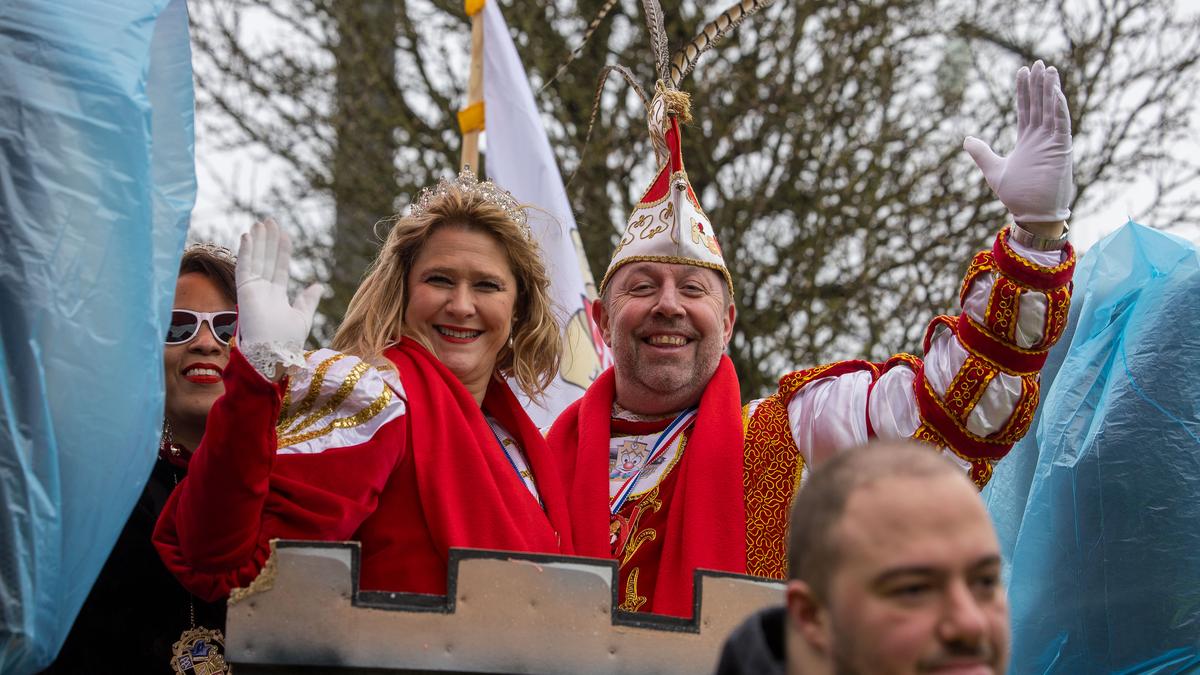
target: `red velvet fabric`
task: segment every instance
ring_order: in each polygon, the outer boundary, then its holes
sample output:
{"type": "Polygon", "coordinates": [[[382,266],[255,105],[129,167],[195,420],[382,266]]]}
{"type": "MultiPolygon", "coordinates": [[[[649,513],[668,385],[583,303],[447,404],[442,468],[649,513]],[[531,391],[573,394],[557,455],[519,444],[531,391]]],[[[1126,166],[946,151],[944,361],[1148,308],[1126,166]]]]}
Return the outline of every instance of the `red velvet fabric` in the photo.
{"type": "Polygon", "coordinates": [[[350,447],[332,447],[318,453],[277,455],[275,429],[284,388],[266,381],[234,349],[224,375],[226,391],[211,410],[203,442],[191,459],[188,475],[170,497],[155,530],[154,543],[166,565],[184,586],[204,600],[216,600],[254,579],[267,559],[271,538],[362,541],[361,589],[444,594],[449,546],[483,547],[559,554],[556,529],[566,544],[572,541],[561,484],[546,445],[505,384],[494,380],[483,405],[521,442],[554,525],[550,523],[504,457],[477,404],[457,379],[423,348],[407,341],[387,354],[399,368],[408,406],[406,414],[382,426],[369,441],[350,447]]]}
{"type": "Polygon", "coordinates": [[[450,547],[481,548],[548,553],[571,553],[571,530],[559,469],[540,434],[505,383],[494,378],[485,396],[483,408],[517,439],[524,451],[546,509],[544,513],[500,450],[498,442],[471,395],[439,361],[417,343],[407,339],[384,354],[397,366],[409,405],[405,443],[411,452],[406,453],[380,496],[378,506],[354,537],[363,542],[362,589],[442,594],[446,593],[448,552],[450,547]]]}
{"type": "Polygon", "coordinates": [[[451,547],[499,549],[549,553],[572,552],[561,548],[559,541],[571,542],[571,531],[563,488],[559,479],[560,471],[543,438],[524,411],[506,383],[494,377],[485,395],[483,408],[514,436],[526,456],[545,506],[544,512],[504,455],[496,437],[472,396],[445,366],[419,344],[407,338],[384,354],[397,366],[409,405],[409,440],[423,512],[436,546],[444,552],[451,547]]]}
{"type": "MultiPolygon", "coordinates": [[[[700,400],[699,413],[683,455],[669,477],[659,485],[664,506],[654,519],[663,523],[655,529],[663,547],[659,560],[642,562],[639,578],[655,577],[646,587],[654,590],[642,610],[690,618],[693,612],[694,570],[701,569],[746,573],[746,532],[743,487],[743,435],[739,384],[731,361],[724,356],[700,400]]],[[[615,375],[610,368],[590,386],[584,396],[560,415],[547,437],[551,450],[562,459],[573,528],[575,554],[611,558],[608,485],[612,406],[615,393],[615,375]]]]}
{"type": "Polygon", "coordinates": [[[1003,228],[994,240],[992,252],[997,269],[1005,276],[1015,280],[1021,284],[1038,290],[1049,291],[1071,283],[1076,262],[1073,248],[1068,241],[1063,248],[1065,260],[1055,267],[1044,267],[1030,262],[1013,251],[1009,242],[1012,232],[1007,228],[1003,228]]]}

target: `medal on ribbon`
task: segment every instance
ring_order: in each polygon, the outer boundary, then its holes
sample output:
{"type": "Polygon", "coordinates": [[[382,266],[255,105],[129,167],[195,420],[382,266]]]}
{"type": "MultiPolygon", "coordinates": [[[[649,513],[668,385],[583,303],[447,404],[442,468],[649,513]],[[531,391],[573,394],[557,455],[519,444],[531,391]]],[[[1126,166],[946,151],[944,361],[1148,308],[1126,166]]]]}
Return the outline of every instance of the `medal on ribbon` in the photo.
{"type": "Polygon", "coordinates": [[[631,461],[629,468],[621,467],[620,474],[627,479],[610,499],[610,546],[614,557],[621,558],[632,531],[632,524],[637,521],[638,507],[634,508],[629,519],[620,515],[619,511],[633,493],[638,482],[652,464],[664,455],[668,449],[695,421],[698,410],[695,406],[681,412],[659,436],[647,456],[641,457],[644,446],[638,449],[638,461],[631,461]]]}
{"type": "Polygon", "coordinates": [[[224,638],[221,631],[199,627],[193,627],[183,632],[179,640],[172,645],[171,668],[179,675],[228,675],[231,671],[223,656],[224,638]]]}
{"type": "Polygon", "coordinates": [[[636,486],[649,467],[655,463],[667,450],[694,422],[698,411],[698,407],[691,407],[681,412],[659,436],[649,454],[631,474],[617,491],[610,499],[610,516],[616,516],[624,504],[633,493],[636,486]]]}

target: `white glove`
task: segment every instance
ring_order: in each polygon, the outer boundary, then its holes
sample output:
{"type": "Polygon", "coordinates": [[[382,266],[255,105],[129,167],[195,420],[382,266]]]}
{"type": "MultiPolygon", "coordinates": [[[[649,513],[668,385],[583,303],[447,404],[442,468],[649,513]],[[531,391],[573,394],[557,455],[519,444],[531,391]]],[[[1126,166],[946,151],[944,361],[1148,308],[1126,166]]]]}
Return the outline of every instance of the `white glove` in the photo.
{"type": "Polygon", "coordinates": [[[1070,215],[1070,204],[1074,197],[1072,170],[1072,138],[1067,101],[1061,89],[1059,74],[1054,67],[1047,68],[1039,59],[1031,68],[1023,67],[1017,73],[1017,100],[1018,128],[1016,145],[1008,157],[997,156],[985,142],[970,136],[964,141],[964,148],[980,168],[992,190],[1019,223],[1065,221],[1070,215]]]}
{"type": "Polygon", "coordinates": [[[238,349],[257,370],[270,380],[281,376],[278,366],[295,367],[304,366],[303,344],[311,328],[315,312],[323,289],[320,284],[313,284],[299,294],[294,305],[288,303],[287,293],[291,245],[288,236],[272,218],[254,224],[249,231],[241,236],[236,271],[238,310],[238,349]]]}

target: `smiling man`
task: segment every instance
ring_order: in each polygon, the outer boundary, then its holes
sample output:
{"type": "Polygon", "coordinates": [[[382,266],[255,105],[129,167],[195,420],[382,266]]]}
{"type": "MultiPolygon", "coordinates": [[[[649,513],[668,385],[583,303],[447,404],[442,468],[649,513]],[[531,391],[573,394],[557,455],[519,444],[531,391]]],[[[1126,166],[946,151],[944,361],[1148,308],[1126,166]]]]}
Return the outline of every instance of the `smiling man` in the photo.
{"type": "Polygon", "coordinates": [[[721,675],[802,673],[806,675],[867,672],[884,674],[955,673],[985,675],[1005,672],[1010,638],[1007,603],[1001,583],[999,545],[986,510],[974,487],[952,463],[920,447],[892,441],[844,453],[820,468],[795,500],[790,538],[790,565],[785,607],[765,610],[751,617],[728,639],[716,672],[721,675]]]}
{"type": "Polygon", "coordinates": [[[786,537],[789,506],[808,469],[873,438],[914,438],[938,448],[980,488],[988,482],[994,465],[1028,429],[1038,398],[1038,372],[1065,325],[1075,258],[1064,233],[1072,195],[1070,118],[1057,71],[1038,62],[1017,74],[1018,139],[1009,157],[996,156],[984,142],[968,137],[965,146],[1014,220],[1000,230],[992,247],[972,259],[962,286],[960,316],[936,316],[929,324],[923,358],[901,353],[879,364],[851,359],[785,374],[776,393],[743,406],[734,365],[725,355],[735,322],[734,285],[711,225],[684,171],[678,115],[661,93],[652,104],[650,125],[662,167],[631,215],[600,288],[592,313],[616,361],[554,424],[547,438],[564,462],[577,553],[618,559],[620,609],[688,617],[693,614],[693,576],[696,569],[729,571],[783,579],[787,568],[786,537]]]}

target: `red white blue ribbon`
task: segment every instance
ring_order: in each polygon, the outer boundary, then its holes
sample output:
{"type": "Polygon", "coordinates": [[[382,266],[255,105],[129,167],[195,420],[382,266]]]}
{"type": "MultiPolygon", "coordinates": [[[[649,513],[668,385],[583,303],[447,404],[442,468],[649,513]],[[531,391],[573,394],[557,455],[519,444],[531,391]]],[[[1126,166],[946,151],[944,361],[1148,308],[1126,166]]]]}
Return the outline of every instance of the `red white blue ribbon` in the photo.
{"type": "Polygon", "coordinates": [[[694,423],[699,407],[691,407],[681,412],[659,436],[646,460],[634,475],[630,476],[620,488],[610,499],[610,515],[616,515],[632,493],[643,474],[653,463],[659,459],[681,434],[694,423]]]}
{"type": "MultiPolygon", "coordinates": [[[[540,494],[530,487],[530,483],[536,484],[532,477],[532,468],[530,467],[531,479],[527,482],[508,448],[504,443],[496,427],[490,418],[485,418],[495,437],[502,452],[510,465],[516,474],[519,480],[536,500],[539,506],[544,507],[540,494]]],[[[515,440],[512,445],[515,447],[515,440]]]]}

